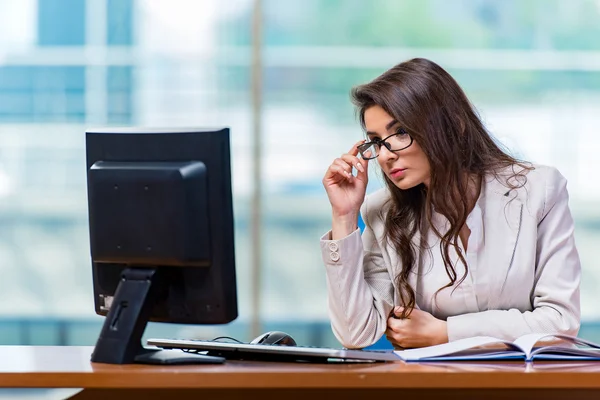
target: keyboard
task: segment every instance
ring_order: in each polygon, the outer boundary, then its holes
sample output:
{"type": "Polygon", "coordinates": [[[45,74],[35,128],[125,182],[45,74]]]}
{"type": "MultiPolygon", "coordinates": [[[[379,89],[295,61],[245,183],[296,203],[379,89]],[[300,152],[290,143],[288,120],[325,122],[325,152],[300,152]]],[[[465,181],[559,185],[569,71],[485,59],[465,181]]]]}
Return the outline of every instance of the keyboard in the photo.
{"type": "Polygon", "coordinates": [[[284,362],[315,362],[319,363],[330,362],[384,362],[401,361],[391,350],[359,350],[339,349],[305,346],[290,346],[255,344],[225,342],[202,340],[158,339],[148,339],[146,344],[164,349],[178,349],[188,352],[193,352],[220,357],[231,360],[275,361],[284,362]]]}

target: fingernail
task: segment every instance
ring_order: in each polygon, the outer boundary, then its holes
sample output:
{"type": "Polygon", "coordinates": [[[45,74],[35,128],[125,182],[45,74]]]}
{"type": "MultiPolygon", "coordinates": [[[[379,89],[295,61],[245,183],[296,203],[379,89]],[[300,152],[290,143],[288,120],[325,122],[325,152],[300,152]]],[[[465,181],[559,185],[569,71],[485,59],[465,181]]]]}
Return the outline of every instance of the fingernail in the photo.
{"type": "Polygon", "coordinates": [[[360,172],[364,172],[364,170],[363,166],[359,163],[358,164],[357,162],[356,167],[360,172]]]}

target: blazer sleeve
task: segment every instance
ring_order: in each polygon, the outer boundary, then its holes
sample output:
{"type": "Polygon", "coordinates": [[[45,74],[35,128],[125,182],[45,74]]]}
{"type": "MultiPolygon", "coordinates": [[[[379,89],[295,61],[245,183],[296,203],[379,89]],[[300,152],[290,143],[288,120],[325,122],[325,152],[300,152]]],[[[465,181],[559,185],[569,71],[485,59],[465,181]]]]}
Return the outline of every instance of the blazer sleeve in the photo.
{"type": "Polygon", "coordinates": [[[533,311],[522,312],[516,309],[502,310],[491,310],[450,317],[447,320],[448,338],[452,340],[473,336],[483,335],[492,336],[508,340],[513,340],[522,335],[529,333],[556,333],[577,335],[580,327],[580,291],[581,265],[574,238],[574,222],[568,206],[567,180],[556,169],[550,168],[547,176],[544,206],[538,228],[535,274],[535,285],[531,296],[533,311]]]}
{"type": "Polygon", "coordinates": [[[382,337],[387,327],[387,319],[393,308],[393,285],[374,234],[367,219],[366,199],[361,211],[366,226],[362,235],[358,229],[346,237],[339,240],[331,240],[331,231],[321,237],[321,247],[322,257],[325,265],[328,294],[328,304],[332,330],[339,342],[346,348],[362,348],[372,345],[382,337]]]}

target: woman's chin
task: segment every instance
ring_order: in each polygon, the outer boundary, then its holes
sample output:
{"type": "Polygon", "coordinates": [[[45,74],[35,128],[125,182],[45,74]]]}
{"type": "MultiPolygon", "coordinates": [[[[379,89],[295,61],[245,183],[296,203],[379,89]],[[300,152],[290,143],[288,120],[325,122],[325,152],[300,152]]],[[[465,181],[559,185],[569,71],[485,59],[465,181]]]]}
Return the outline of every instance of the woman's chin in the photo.
{"type": "Polygon", "coordinates": [[[426,186],[428,182],[427,177],[417,176],[413,174],[403,174],[400,176],[392,176],[386,172],[386,178],[398,188],[402,190],[407,190],[415,187],[424,182],[426,186]]]}
{"type": "Polygon", "coordinates": [[[401,179],[392,180],[395,185],[395,186],[402,190],[407,190],[412,188],[418,185],[421,182],[416,182],[413,180],[405,178],[401,179]]]}

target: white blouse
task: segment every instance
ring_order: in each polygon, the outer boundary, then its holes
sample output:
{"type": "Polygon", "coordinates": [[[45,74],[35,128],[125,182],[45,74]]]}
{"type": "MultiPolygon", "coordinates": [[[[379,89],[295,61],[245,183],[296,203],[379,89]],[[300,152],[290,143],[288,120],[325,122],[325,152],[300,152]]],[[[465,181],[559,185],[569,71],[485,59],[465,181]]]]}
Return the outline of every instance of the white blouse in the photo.
{"type": "MultiPolygon", "coordinates": [[[[452,315],[476,312],[487,309],[489,291],[485,290],[488,284],[489,274],[485,270],[485,266],[478,266],[478,255],[483,249],[483,225],[482,202],[480,198],[467,218],[466,223],[471,231],[468,241],[466,257],[468,268],[468,273],[463,282],[459,284],[460,280],[464,274],[465,269],[454,248],[450,245],[449,252],[458,276],[455,284],[438,292],[438,290],[448,284],[450,280],[445,269],[439,239],[431,229],[428,235],[428,243],[433,244],[430,251],[425,250],[421,256],[421,262],[418,268],[418,276],[416,281],[417,307],[432,314],[437,318],[444,319],[452,315]]],[[[463,242],[459,240],[459,246],[464,253],[463,242]]],[[[434,220],[440,224],[441,217],[437,216],[434,220]]]]}

